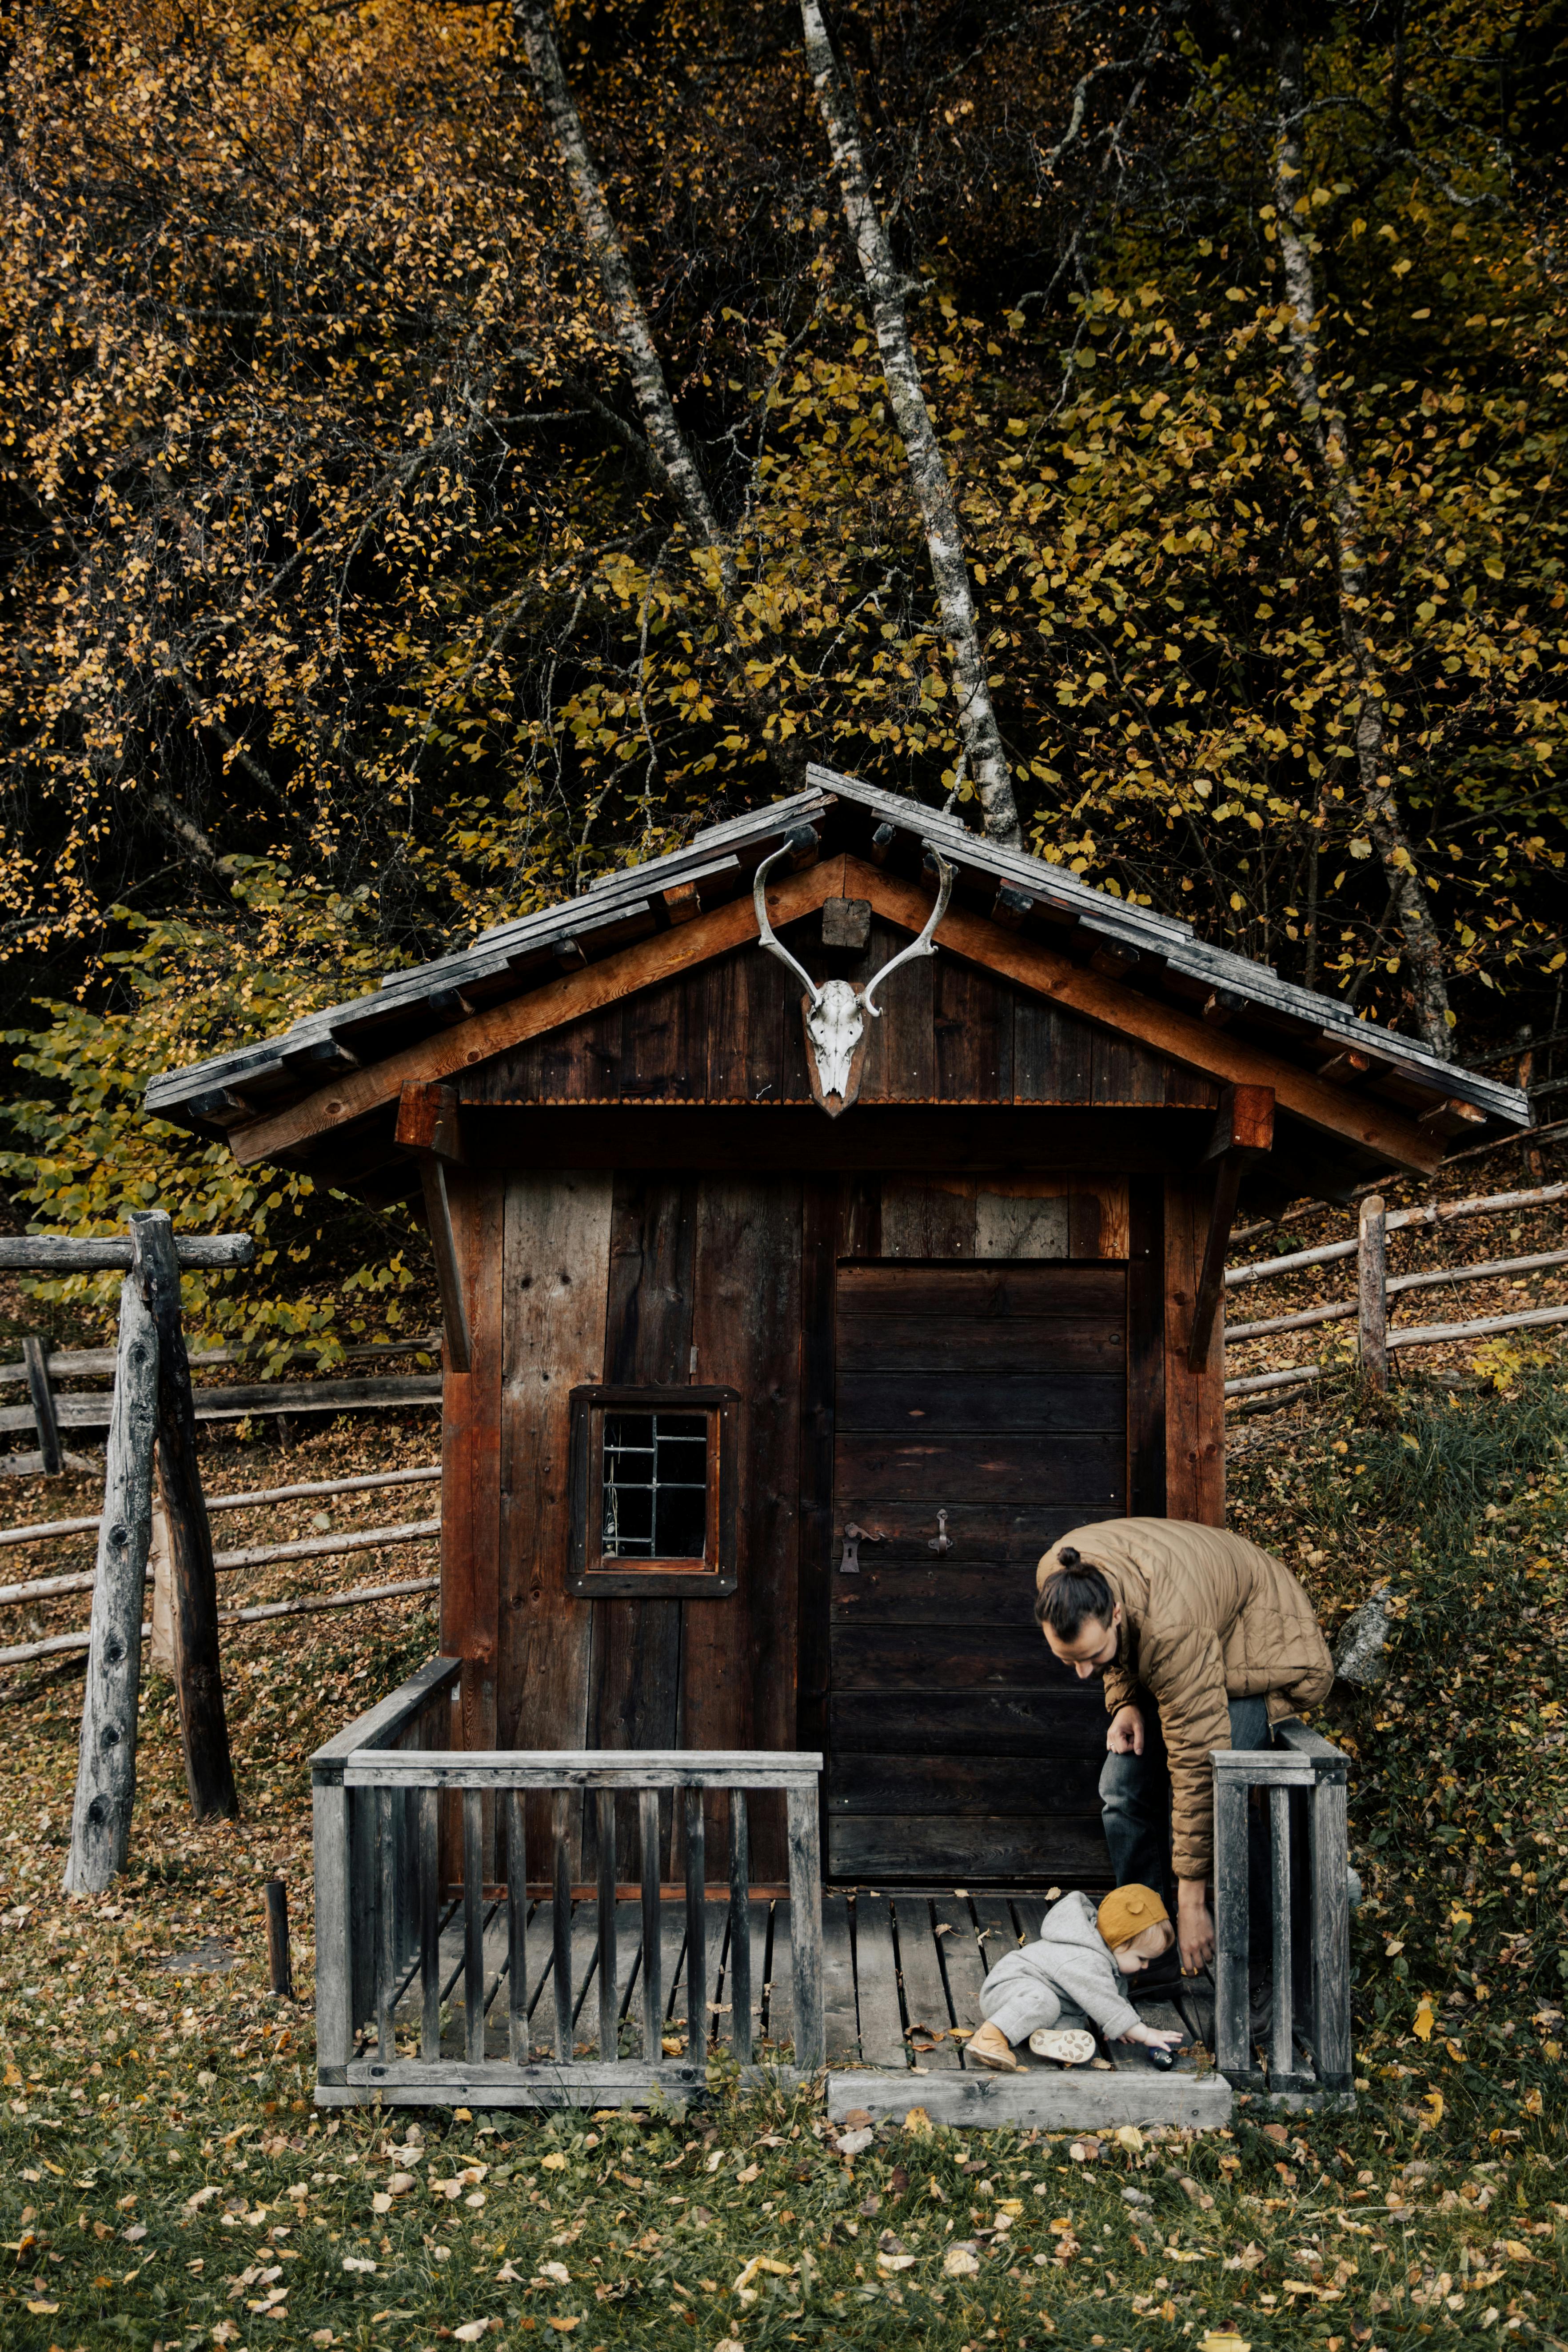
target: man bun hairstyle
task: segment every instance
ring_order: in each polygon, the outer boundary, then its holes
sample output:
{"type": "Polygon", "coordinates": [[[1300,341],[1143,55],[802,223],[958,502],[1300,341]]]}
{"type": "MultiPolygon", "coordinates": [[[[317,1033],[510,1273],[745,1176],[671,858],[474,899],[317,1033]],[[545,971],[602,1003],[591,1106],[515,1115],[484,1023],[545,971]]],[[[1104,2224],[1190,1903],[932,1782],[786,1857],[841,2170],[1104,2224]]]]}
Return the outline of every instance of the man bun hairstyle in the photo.
{"type": "Polygon", "coordinates": [[[1036,1621],[1068,1643],[1075,1640],[1086,1617],[1109,1626],[1114,1612],[1114,1597],[1102,1572],[1092,1564],[1084,1561],[1075,1547],[1066,1546],[1058,1552],[1056,1567],[1037,1592],[1035,1606],[1036,1621]]]}

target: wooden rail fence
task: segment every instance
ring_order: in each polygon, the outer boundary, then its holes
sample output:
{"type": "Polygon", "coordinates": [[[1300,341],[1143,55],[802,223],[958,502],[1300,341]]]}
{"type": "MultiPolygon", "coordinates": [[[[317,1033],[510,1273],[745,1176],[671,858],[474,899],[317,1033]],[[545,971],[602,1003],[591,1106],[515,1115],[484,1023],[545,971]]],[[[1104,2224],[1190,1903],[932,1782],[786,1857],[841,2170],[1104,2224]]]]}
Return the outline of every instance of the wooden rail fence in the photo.
{"type": "MultiPolygon", "coordinates": [[[[1355,1237],[1226,1269],[1227,1295],[1312,1267],[1355,1260],[1356,1294],[1292,1313],[1238,1323],[1226,1322],[1226,1345],[1352,1320],[1357,1324],[1357,1361],[1362,1376],[1374,1390],[1386,1387],[1388,1357],[1400,1351],[1568,1324],[1568,1304],[1459,1321],[1390,1327],[1387,1318],[1390,1300],[1416,1292],[1568,1265],[1568,1248],[1389,1277],[1386,1249],[1390,1235],[1568,1200],[1568,1182],[1391,1212],[1376,1193],[1361,1200],[1355,1237]]],[[[1224,1384],[1227,1401],[1295,1390],[1319,1381],[1335,1367],[1314,1360],[1229,1379],[1224,1384]]]]}
{"type": "MultiPolygon", "coordinates": [[[[213,1566],[220,1573],[433,1542],[439,1538],[441,1520],[438,1515],[424,1519],[364,1529],[348,1529],[291,1541],[247,1547],[214,1554],[213,1566]]],[[[439,1464],[333,1480],[309,1482],[206,1498],[207,1515],[279,1503],[439,1482],[439,1464]]],[[[219,1612],[219,1624],[243,1624],[362,1605],[377,1600],[404,1597],[437,1589],[439,1577],[429,1576],[330,1594],[310,1595],[219,1612]]],[[[98,1572],[94,1570],[0,1586],[0,1607],[33,1604],[95,1588],[98,1572]]],[[[83,1630],[0,1648],[0,1665],[17,1664],[89,1648],[90,1631],[83,1630]]],[[[101,1519],[98,1515],[0,1529],[0,1546],[98,1533],[101,1519]]],[[[142,1625],[142,1640],[152,1638],[151,1622],[142,1625]]],[[[153,1580],[151,1563],[143,1581],[153,1580]]]]}

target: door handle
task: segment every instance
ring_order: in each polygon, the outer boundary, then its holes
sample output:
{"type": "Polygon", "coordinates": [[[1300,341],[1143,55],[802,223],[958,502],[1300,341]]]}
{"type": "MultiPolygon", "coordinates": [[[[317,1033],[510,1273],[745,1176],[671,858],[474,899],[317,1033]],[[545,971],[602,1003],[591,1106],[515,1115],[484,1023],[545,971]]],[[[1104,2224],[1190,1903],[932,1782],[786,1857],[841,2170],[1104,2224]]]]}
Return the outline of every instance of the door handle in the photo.
{"type": "Polygon", "coordinates": [[[929,1539],[928,1548],[938,1556],[943,1556],[954,1547],[947,1533],[948,1515],[945,1509],[940,1509],[938,1516],[938,1534],[932,1538],[929,1539]]]}
{"type": "Polygon", "coordinates": [[[839,1566],[839,1573],[859,1573],[858,1546],[862,1542],[879,1544],[887,1540],[882,1533],[864,1529],[852,1520],[845,1525],[843,1536],[843,1549],[839,1566]]]}

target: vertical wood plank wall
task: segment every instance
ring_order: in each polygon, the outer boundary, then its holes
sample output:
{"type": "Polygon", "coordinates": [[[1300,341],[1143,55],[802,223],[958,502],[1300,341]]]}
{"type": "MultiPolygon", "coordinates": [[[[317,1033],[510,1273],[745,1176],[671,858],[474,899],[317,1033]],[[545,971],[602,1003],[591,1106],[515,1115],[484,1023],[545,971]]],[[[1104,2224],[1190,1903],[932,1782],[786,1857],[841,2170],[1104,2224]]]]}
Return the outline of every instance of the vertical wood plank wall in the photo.
{"type": "MultiPolygon", "coordinates": [[[[1222,1334],[1200,1374],[1187,1370],[1185,1348],[1208,1214],[1208,1186],[1202,1179],[1085,1175],[994,1178],[458,1171],[451,1187],[474,1342],[473,1370],[446,1379],[442,1646],[463,1658],[460,1736],[473,1747],[821,1745],[827,1680],[826,1581],[833,1538],[833,1295],[838,1258],[1093,1256],[1128,1261],[1129,1507],[1221,1523],[1224,1510],[1222,1334]],[[731,1383],[742,1392],[738,1591],[712,1601],[582,1600],[568,1592],[570,1390],[581,1382],[731,1383]]],[[[759,1884],[784,1875],[783,1826],[756,1807],[752,1864],[759,1884]]]]}

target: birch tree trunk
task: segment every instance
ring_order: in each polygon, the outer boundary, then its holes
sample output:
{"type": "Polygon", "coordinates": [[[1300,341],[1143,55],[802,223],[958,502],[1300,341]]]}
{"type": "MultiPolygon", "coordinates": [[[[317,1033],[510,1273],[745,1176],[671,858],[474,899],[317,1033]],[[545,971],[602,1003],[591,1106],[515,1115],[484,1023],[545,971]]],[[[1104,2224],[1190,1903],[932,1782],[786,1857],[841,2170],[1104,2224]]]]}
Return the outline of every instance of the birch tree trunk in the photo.
{"type": "Polygon", "coordinates": [[[521,33],[544,113],[571,185],[578,217],[609,303],[616,338],[628,367],[652,470],[692,540],[716,557],[718,577],[715,590],[731,683],[767,735],[770,760],[786,790],[798,790],[804,782],[805,745],[793,740],[774,694],[748,669],[748,647],[736,626],[741,586],[731,540],[721,525],[671,402],[665,376],[633,273],[603,191],[600,177],[560,57],[549,0],[513,0],[513,22],[521,33]]]}
{"type": "Polygon", "coordinates": [[[737,588],[733,558],[676,416],[647,318],[626,253],[605,198],[595,162],[561,60],[548,0],[513,0],[514,22],[521,30],[542,108],[568,174],[579,218],[606,294],[647,439],[669,488],[670,496],[695,541],[717,551],[727,594],[732,598],[737,588]]]}
{"type": "Polygon", "coordinates": [[[950,478],[926,401],[908,328],[902,285],[868,179],[853,96],[838,68],[817,0],[800,0],[805,58],[828,137],[847,219],[868,297],[889,396],[902,439],[925,528],[929,557],[952,669],[960,735],[984,816],[987,836],[1007,846],[1021,846],[1021,830],[1011,778],[990,696],[985,661],[950,478]]]}
{"type": "Polygon", "coordinates": [[[1446,1059],[1453,1054],[1442,941],[1400,814],[1385,740],[1384,692],[1368,626],[1371,604],[1364,552],[1362,496],[1342,414],[1325,402],[1320,378],[1317,331],[1318,301],[1310,245],[1294,209],[1306,191],[1301,126],[1305,95],[1301,35],[1287,31],[1276,53],[1279,116],[1274,149],[1273,191],[1289,310],[1286,331],[1291,390],[1322,480],[1333,539],[1342,635],[1359,688],[1353,746],[1367,832],[1384,868],[1411,973],[1418,1025],[1425,1045],[1446,1059]]]}

